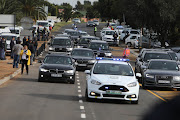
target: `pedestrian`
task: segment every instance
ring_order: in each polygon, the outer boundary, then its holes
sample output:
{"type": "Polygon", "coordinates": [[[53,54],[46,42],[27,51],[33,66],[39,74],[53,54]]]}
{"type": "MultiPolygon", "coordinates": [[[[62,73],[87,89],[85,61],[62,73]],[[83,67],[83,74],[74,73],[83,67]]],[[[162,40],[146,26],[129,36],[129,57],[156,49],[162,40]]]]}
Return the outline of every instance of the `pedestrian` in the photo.
{"type": "Polygon", "coordinates": [[[35,35],[35,28],[33,28],[32,32],[32,36],[34,39],[35,35]]]}
{"type": "Polygon", "coordinates": [[[52,30],[52,26],[50,24],[49,26],[49,30],[51,31],[52,30]]]}
{"type": "Polygon", "coordinates": [[[128,58],[130,54],[130,49],[128,47],[128,45],[127,45],[123,53],[123,58],[128,58]]]}
{"type": "Polygon", "coordinates": [[[23,42],[23,47],[26,43],[26,39],[27,40],[25,36],[24,35],[23,42]]]}
{"type": "Polygon", "coordinates": [[[94,36],[96,36],[97,28],[95,24],[94,27],[94,36]]]}
{"type": "Polygon", "coordinates": [[[109,27],[109,22],[108,20],[107,27],[109,27]]]}
{"type": "Polygon", "coordinates": [[[10,55],[12,59],[14,55],[13,56],[13,51],[12,50],[15,44],[16,44],[15,37],[12,37],[10,44],[11,55],[10,55]]]}
{"type": "Polygon", "coordinates": [[[45,26],[42,32],[42,41],[45,41],[46,33],[46,28],[45,26]]]}
{"type": "Polygon", "coordinates": [[[31,41],[30,39],[28,48],[31,52],[30,63],[31,66],[32,64],[34,59],[35,51],[34,45],[32,40],[31,41]]]}
{"type": "Polygon", "coordinates": [[[26,41],[25,45],[29,46],[30,37],[29,35],[26,41]]]}
{"type": "Polygon", "coordinates": [[[22,49],[20,55],[22,67],[21,70],[21,74],[23,74],[24,66],[26,66],[26,72],[28,75],[29,72],[29,68],[28,67],[30,64],[30,60],[31,52],[32,51],[28,50],[28,48],[26,44],[23,49],[23,51],[22,49]]]}
{"type": "Polygon", "coordinates": [[[115,31],[113,35],[114,41],[114,45],[117,45],[117,41],[118,35],[116,31],[115,31]]]}
{"type": "Polygon", "coordinates": [[[35,52],[35,54],[37,49],[38,43],[36,37],[35,38],[33,41],[35,52]]]}
{"type": "Polygon", "coordinates": [[[13,50],[14,55],[13,59],[14,57],[13,64],[13,68],[18,68],[18,66],[20,55],[22,49],[23,51],[23,46],[21,45],[21,41],[17,41],[17,44],[15,45],[14,46],[12,50],[13,50]]]}
{"type": "Polygon", "coordinates": [[[6,48],[7,44],[6,46],[6,42],[5,38],[2,38],[0,42],[0,59],[2,60],[6,60],[5,54],[6,48]]]}
{"type": "Polygon", "coordinates": [[[40,41],[40,30],[38,26],[37,33],[37,40],[40,41]]]}

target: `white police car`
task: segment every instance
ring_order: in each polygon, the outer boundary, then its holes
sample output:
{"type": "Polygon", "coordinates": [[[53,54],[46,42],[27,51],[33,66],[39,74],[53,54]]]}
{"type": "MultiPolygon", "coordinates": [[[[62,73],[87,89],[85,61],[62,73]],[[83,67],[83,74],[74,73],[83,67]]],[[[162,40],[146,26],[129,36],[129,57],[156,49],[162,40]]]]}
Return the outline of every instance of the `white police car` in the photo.
{"type": "Polygon", "coordinates": [[[86,76],[87,82],[87,84],[85,96],[87,101],[91,101],[93,98],[100,99],[115,99],[131,101],[132,104],[138,104],[139,92],[139,84],[137,80],[131,65],[126,61],[130,61],[126,59],[116,58],[97,58],[97,60],[91,70],[92,71],[87,70],[84,72],[88,75],[86,76]]]}

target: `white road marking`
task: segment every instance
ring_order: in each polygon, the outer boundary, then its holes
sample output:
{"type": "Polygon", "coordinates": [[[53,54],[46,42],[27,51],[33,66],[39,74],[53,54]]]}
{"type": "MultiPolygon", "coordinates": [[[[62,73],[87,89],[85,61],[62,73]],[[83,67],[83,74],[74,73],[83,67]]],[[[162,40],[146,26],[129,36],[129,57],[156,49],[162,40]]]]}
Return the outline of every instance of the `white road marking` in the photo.
{"type": "Polygon", "coordinates": [[[78,83],[80,80],[77,80],[78,83]]]}
{"type": "Polygon", "coordinates": [[[80,98],[82,98],[82,95],[80,94],[77,96],[80,98]]]}
{"type": "Polygon", "coordinates": [[[76,83],[79,85],[80,85],[80,83],[76,83]]]}
{"type": "Polygon", "coordinates": [[[83,110],[84,110],[84,106],[80,106],[80,109],[83,110]]]}
{"type": "Polygon", "coordinates": [[[86,114],[81,114],[81,118],[86,118],[86,114]]]}
{"type": "Polygon", "coordinates": [[[78,86],[79,90],[81,87],[82,86],[78,86]]]}
{"type": "Polygon", "coordinates": [[[76,78],[79,79],[78,75],[76,78]]]}
{"type": "Polygon", "coordinates": [[[83,101],[81,100],[79,100],[79,103],[83,103],[83,101]]]}
{"type": "Polygon", "coordinates": [[[81,90],[78,90],[79,93],[81,93],[81,90]]]}

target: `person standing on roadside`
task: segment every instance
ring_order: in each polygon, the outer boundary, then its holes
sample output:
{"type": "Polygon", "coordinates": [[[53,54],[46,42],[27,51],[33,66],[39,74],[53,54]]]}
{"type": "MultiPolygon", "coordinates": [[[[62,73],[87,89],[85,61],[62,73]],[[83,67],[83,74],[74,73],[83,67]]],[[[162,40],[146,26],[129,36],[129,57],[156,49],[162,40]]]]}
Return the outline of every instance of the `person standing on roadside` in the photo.
{"type": "Polygon", "coordinates": [[[2,38],[0,42],[0,54],[1,52],[0,57],[1,60],[6,60],[5,54],[6,48],[7,44],[6,46],[6,42],[5,38],[2,38]]]}
{"type": "Polygon", "coordinates": [[[38,26],[37,31],[37,40],[40,41],[40,30],[38,26]]]}
{"type": "Polygon", "coordinates": [[[35,35],[35,27],[32,31],[32,36],[34,39],[35,35]]]}
{"type": "Polygon", "coordinates": [[[30,40],[28,48],[31,52],[30,63],[31,66],[32,64],[34,59],[35,51],[34,45],[32,40],[30,40]]]}
{"type": "Polygon", "coordinates": [[[24,37],[23,40],[23,47],[26,43],[26,37],[24,37]]]}
{"type": "Polygon", "coordinates": [[[97,28],[95,24],[94,27],[94,36],[96,36],[97,28]]]}
{"type": "Polygon", "coordinates": [[[130,54],[130,49],[128,47],[128,45],[127,45],[123,53],[123,58],[128,58],[130,54]]]}
{"type": "Polygon", "coordinates": [[[45,41],[46,33],[46,29],[45,26],[42,32],[42,41],[45,41]]]}
{"type": "Polygon", "coordinates": [[[117,41],[118,35],[116,31],[115,31],[113,35],[114,41],[114,45],[117,45],[117,41]]]}
{"type": "Polygon", "coordinates": [[[28,48],[26,44],[23,49],[23,51],[22,49],[20,55],[22,67],[21,70],[21,74],[23,74],[24,66],[26,66],[26,72],[28,75],[29,72],[29,68],[28,67],[30,64],[30,60],[31,52],[32,51],[28,50],[28,48]]]}
{"type": "Polygon", "coordinates": [[[20,55],[22,49],[23,51],[23,46],[21,45],[21,41],[17,41],[17,44],[15,45],[14,46],[12,50],[13,50],[14,56],[13,64],[13,68],[18,68],[18,66],[20,55]]]}
{"type": "Polygon", "coordinates": [[[36,53],[37,48],[38,44],[36,36],[33,41],[35,53],[36,53]]]}
{"type": "Polygon", "coordinates": [[[10,43],[11,56],[12,59],[14,55],[13,54],[13,50],[12,50],[15,44],[16,44],[15,37],[12,37],[12,39],[10,43]]]}

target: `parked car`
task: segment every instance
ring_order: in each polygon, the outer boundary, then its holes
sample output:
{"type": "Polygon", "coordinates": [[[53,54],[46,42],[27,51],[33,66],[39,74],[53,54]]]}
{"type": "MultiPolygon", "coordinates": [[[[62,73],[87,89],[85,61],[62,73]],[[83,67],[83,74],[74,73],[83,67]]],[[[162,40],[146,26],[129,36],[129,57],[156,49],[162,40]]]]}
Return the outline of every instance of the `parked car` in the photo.
{"type": "Polygon", "coordinates": [[[74,18],[72,21],[72,22],[77,23],[81,23],[81,20],[78,18],[74,18]]]}
{"type": "Polygon", "coordinates": [[[93,20],[93,23],[97,26],[99,26],[99,21],[97,20],[93,20]]]}
{"type": "Polygon", "coordinates": [[[86,23],[86,27],[92,27],[96,24],[92,21],[89,21],[86,23]]]}
{"type": "Polygon", "coordinates": [[[131,35],[125,39],[125,44],[131,47],[131,46],[135,48],[138,48],[139,43],[138,45],[139,40],[137,39],[141,36],[137,35],[131,35]]]}
{"type": "Polygon", "coordinates": [[[113,34],[114,36],[115,32],[114,30],[107,30],[104,32],[104,36],[102,38],[103,41],[105,41],[110,45],[114,45],[114,44],[118,45],[119,43],[119,39],[117,39],[117,43],[114,43],[114,39],[113,34]]]}

